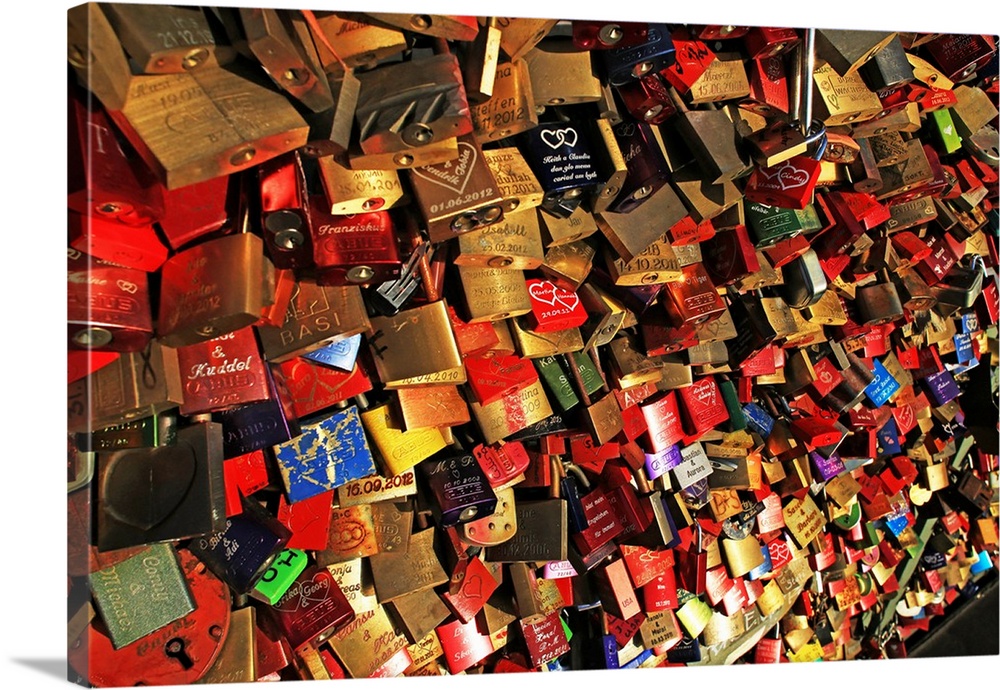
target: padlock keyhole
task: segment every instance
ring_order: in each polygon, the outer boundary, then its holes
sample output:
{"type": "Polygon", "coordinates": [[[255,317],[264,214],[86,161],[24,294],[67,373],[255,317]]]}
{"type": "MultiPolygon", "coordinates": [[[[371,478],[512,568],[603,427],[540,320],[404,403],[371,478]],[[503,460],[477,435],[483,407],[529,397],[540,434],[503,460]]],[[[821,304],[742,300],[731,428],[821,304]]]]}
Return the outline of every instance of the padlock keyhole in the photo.
{"type": "Polygon", "coordinates": [[[165,648],[165,652],[167,656],[176,659],[186,671],[193,667],[194,663],[185,650],[185,644],[183,640],[179,638],[173,638],[166,643],[165,648]]]}

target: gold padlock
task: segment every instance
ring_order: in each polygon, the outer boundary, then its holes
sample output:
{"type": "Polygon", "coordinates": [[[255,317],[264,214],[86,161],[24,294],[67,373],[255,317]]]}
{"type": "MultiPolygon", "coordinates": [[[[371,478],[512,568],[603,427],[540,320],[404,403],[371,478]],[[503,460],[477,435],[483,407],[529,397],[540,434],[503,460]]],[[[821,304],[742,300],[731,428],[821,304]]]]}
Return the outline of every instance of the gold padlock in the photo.
{"type": "Polygon", "coordinates": [[[510,268],[498,268],[490,266],[459,265],[457,273],[465,300],[465,316],[470,323],[501,320],[529,313],[532,309],[523,271],[510,268]]]}
{"type": "Polygon", "coordinates": [[[408,385],[452,384],[456,385],[466,383],[466,374],[447,312],[447,306],[443,299],[424,305],[403,310],[394,316],[380,316],[371,318],[372,333],[368,340],[378,374],[386,388],[391,389],[408,385]]]}
{"type": "Polygon", "coordinates": [[[245,63],[236,62],[224,68],[210,66],[189,73],[133,76],[123,108],[109,114],[151,169],[157,172],[167,189],[176,189],[246,169],[303,146],[308,138],[308,125],[284,95],[260,84],[260,78],[245,63]]]}
{"type": "Polygon", "coordinates": [[[509,62],[500,62],[497,66],[492,95],[472,108],[472,117],[475,136],[480,143],[495,141],[513,136],[537,125],[538,121],[527,63],[519,59],[509,62]]]}

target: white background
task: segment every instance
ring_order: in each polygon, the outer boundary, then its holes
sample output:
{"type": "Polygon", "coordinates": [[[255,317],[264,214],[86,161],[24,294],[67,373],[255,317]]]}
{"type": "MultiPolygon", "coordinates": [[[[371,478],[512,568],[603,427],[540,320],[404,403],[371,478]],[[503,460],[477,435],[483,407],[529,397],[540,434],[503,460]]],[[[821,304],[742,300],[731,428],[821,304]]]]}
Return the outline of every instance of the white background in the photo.
{"type": "MultiPolygon", "coordinates": [[[[0,431],[0,504],[2,508],[3,580],[0,589],[0,682],[6,688],[65,687],[65,515],[63,434],[65,427],[65,283],[62,278],[66,231],[66,105],[65,10],[74,4],[47,0],[12,0],[0,16],[0,107],[4,125],[0,135],[0,184],[4,202],[0,210],[0,258],[3,262],[0,319],[2,337],[0,431]]],[[[881,29],[906,31],[999,33],[996,0],[960,0],[948,3],[885,2],[780,3],[757,0],[658,3],[652,10],[643,3],[504,0],[498,2],[427,0],[343,2],[316,0],[311,8],[380,11],[431,11],[455,14],[504,15],[777,26],[881,29]]],[[[995,687],[1000,656],[929,660],[833,663],[720,669],[662,669],[609,676],[607,672],[572,673],[561,681],[695,687],[758,688],[776,683],[802,688],[901,688],[904,682],[923,687],[995,687]]],[[[468,679],[401,680],[348,682],[353,683],[394,683],[405,690],[466,686],[468,679]]],[[[535,674],[475,678],[482,688],[527,684],[541,686],[546,677],[535,674]]],[[[266,6],[300,8],[300,3],[280,0],[260,3],[266,6]]],[[[218,4],[250,6],[250,2],[238,0],[218,4]]]]}

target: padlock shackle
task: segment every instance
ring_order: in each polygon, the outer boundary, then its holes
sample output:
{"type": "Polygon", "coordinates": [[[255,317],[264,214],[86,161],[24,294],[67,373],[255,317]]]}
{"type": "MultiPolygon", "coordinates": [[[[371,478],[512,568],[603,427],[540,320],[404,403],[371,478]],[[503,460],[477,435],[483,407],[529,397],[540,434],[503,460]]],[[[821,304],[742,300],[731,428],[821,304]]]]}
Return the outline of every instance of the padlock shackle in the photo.
{"type": "Polygon", "coordinates": [[[809,136],[809,130],[812,122],[813,102],[812,80],[815,67],[815,29],[805,29],[803,40],[799,45],[793,68],[793,78],[791,82],[792,87],[789,112],[794,119],[792,124],[798,126],[803,136],[809,136]]]}

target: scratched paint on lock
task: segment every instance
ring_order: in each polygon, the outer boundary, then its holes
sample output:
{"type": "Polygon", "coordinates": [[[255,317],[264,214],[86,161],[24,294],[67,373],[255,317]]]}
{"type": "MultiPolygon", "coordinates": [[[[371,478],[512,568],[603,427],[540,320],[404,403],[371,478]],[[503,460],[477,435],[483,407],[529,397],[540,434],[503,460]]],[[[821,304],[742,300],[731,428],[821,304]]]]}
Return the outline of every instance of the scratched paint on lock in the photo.
{"type": "Polygon", "coordinates": [[[361,333],[348,338],[340,340],[303,355],[303,357],[315,362],[350,372],[353,368],[359,351],[362,338],[361,333]]]}
{"type": "Polygon", "coordinates": [[[275,456],[279,465],[289,500],[293,503],[376,473],[373,457],[365,436],[356,407],[353,406],[317,423],[303,426],[302,434],[288,442],[274,446],[275,456]]]}

